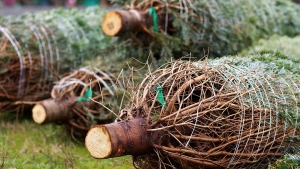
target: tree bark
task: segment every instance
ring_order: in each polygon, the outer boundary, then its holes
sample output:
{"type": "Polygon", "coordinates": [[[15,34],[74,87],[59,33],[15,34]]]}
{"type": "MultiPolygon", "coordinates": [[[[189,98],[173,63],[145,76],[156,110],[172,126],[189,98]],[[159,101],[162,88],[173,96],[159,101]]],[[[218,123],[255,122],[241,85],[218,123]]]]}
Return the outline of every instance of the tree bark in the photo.
{"type": "Polygon", "coordinates": [[[34,121],[39,124],[43,124],[53,122],[64,121],[69,119],[73,117],[73,113],[71,113],[72,105],[77,102],[77,97],[73,96],[66,99],[50,99],[44,100],[34,106],[32,110],[32,116],[34,121]]]}
{"type": "Polygon", "coordinates": [[[147,17],[145,12],[136,10],[115,10],[117,11],[113,11],[109,12],[105,15],[101,24],[102,32],[108,36],[118,36],[126,32],[132,32],[140,30],[142,27],[142,25],[147,25],[147,17]]]}
{"type": "Polygon", "coordinates": [[[163,135],[163,132],[159,131],[155,132],[147,132],[145,128],[146,119],[142,118],[136,118],[136,119],[103,125],[96,126],[89,130],[85,139],[85,144],[87,149],[94,158],[106,158],[117,157],[125,155],[139,155],[146,154],[154,145],[154,143],[157,143],[163,135]]]}

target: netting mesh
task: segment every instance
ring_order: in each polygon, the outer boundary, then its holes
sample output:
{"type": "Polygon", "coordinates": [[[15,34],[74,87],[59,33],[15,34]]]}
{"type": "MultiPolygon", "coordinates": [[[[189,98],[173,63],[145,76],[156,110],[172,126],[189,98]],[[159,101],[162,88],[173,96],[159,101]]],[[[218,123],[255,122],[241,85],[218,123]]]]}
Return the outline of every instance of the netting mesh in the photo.
{"type": "MultiPolygon", "coordinates": [[[[9,29],[4,27],[0,27],[1,35],[1,43],[2,47],[0,60],[2,70],[0,76],[2,80],[1,83],[1,95],[0,99],[2,104],[5,100],[7,103],[20,100],[25,97],[27,98],[24,100],[32,101],[38,99],[45,96],[45,91],[49,91],[50,87],[48,81],[48,80],[52,81],[51,76],[56,70],[54,69],[52,64],[48,62],[48,58],[45,58],[44,53],[40,55],[39,53],[29,51],[28,46],[31,44],[26,44],[22,43],[19,37],[13,35],[13,34],[9,29]],[[50,74],[48,73],[53,72],[50,74]]],[[[7,108],[1,107],[1,112],[10,111],[16,111],[18,108],[18,106],[14,106],[7,108]]],[[[20,27],[15,26],[16,31],[22,31],[20,27]]],[[[29,36],[28,32],[25,33],[29,36]]]]}
{"type": "Polygon", "coordinates": [[[198,57],[203,57],[203,50],[210,52],[209,57],[218,57],[231,54],[235,54],[239,51],[248,47],[261,38],[267,38],[274,34],[292,36],[296,36],[300,31],[299,27],[300,23],[299,17],[300,11],[300,7],[294,3],[284,0],[263,0],[265,1],[254,0],[250,1],[246,0],[230,0],[226,1],[218,0],[175,0],[171,1],[159,0],[152,1],[136,0],[110,0],[113,2],[124,6],[125,9],[132,9],[147,12],[153,7],[156,9],[158,19],[155,21],[151,16],[151,21],[157,22],[157,26],[158,32],[154,31],[154,25],[147,28],[152,31],[142,31],[146,35],[152,32],[148,39],[138,33],[135,34],[140,43],[145,45],[151,38],[152,42],[149,46],[151,51],[165,57],[172,56],[179,58],[193,52],[198,57]]]}
{"type": "MultiPolygon", "coordinates": [[[[153,145],[155,148],[152,154],[134,157],[134,163],[139,168],[176,168],[191,168],[196,166],[200,168],[244,168],[265,168],[270,161],[287,153],[294,153],[300,150],[298,142],[299,136],[299,112],[300,90],[299,75],[277,66],[276,60],[272,63],[263,62],[253,58],[259,56],[252,56],[248,58],[225,58],[212,61],[186,62],[177,61],[166,65],[148,75],[141,84],[134,96],[130,105],[122,111],[122,119],[132,119],[132,117],[143,117],[147,119],[146,128],[148,132],[164,131],[165,135],[153,145]],[[157,90],[158,85],[163,88],[161,92],[157,90]],[[166,101],[161,102],[161,93],[166,101]]],[[[276,57],[273,55],[260,55],[261,58],[276,57]]]]}
{"type": "Polygon", "coordinates": [[[1,19],[0,30],[0,76],[1,80],[0,87],[0,108],[1,112],[14,112],[21,107],[14,105],[14,102],[23,103],[27,101],[36,101],[50,96],[50,93],[53,81],[59,80],[62,74],[87,64],[96,57],[104,54],[109,46],[114,40],[104,36],[99,26],[102,18],[106,10],[99,8],[88,8],[84,10],[64,10],[60,9],[47,12],[37,13],[33,15],[29,14],[8,18],[1,19]]]}
{"type": "Polygon", "coordinates": [[[62,102],[73,97],[78,97],[79,99],[73,104],[71,106],[70,112],[66,112],[72,114],[72,118],[62,122],[70,132],[73,139],[82,141],[88,130],[93,126],[99,124],[103,124],[111,122],[116,118],[110,111],[118,111],[114,110],[119,106],[120,102],[117,97],[117,91],[121,92],[123,89],[123,85],[118,81],[116,76],[112,73],[108,71],[101,70],[97,68],[93,67],[86,67],[75,71],[66,76],[56,83],[51,92],[52,98],[59,102],[62,102]],[[87,91],[91,89],[91,96],[87,96],[87,91]],[[80,98],[84,98],[81,102],[80,98]]]}

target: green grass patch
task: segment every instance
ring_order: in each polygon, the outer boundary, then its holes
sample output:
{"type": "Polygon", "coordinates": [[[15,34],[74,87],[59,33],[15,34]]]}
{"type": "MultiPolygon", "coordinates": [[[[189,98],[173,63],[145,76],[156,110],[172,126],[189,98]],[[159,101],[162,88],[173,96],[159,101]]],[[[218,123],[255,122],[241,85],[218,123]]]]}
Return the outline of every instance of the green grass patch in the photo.
{"type": "Polygon", "coordinates": [[[21,169],[25,168],[38,169],[48,169],[75,168],[82,169],[86,168],[88,169],[92,168],[103,169],[113,168],[120,169],[127,169],[134,168],[132,165],[130,156],[108,159],[94,159],[86,149],[84,145],[73,141],[63,126],[53,124],[43,125],[39,125],[35,123],[30,119],[27,119],[23,116],[19,116],[17,121],[15,116],[12,117],[4,114],[0,114],[0,169],[9,169],[14,168],[21,169]]]}

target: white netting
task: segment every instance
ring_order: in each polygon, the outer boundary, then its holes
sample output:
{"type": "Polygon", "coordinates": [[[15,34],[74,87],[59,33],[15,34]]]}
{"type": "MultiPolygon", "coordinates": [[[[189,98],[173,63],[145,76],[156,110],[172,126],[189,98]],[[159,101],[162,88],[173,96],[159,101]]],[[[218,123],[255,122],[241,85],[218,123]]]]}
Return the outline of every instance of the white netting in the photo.
{"type": "Polygon", "coordinates": [[[195,165],[203,167],[240,168],[262,167],[267,166],[270,161],[287,153],[294,153],[299,151],[299,131],[298,127],[299,115],[300,87],[299,75],[289,71],[279,66],[280,60],[268,63],[259,61],[254,57],[265,58],[276,57],[268,54],[260,56],[251,56],[247,58],[224,58],[212,61],[184,62],[178,61],[167,65],[147,76],[141,84],[130,106],[123,110],[123,119],[134,117],[144,117],[148,120],[146,128],[149,132],[164,131],[165,135],[153,146],[157,149],[157,153],[134,157],[136,165],[141,166],[155,167],[160,164],[164,168],[188,168],[195,165]],[[166,106],[165,109],[159,98],[158,85],[162,88],[166,106]]]}

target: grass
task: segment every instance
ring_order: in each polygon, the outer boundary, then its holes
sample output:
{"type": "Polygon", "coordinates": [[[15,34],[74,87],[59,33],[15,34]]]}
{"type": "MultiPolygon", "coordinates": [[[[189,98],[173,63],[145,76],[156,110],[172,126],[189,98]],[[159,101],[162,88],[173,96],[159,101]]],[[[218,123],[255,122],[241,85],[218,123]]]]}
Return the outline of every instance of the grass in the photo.
{"type": "Polygon", "coordinates": [[[63,127],[63,126],[51,124],[45,125],[39,125],[33,122],[30,118],[22,116],[16,120],[16,116],[13,116],[5,114],[0,114],[0,169],[24,169],[28,168],[35,169],[61,169],[68,168],[88,169],[92,168],[105,169],[111,168],[122,169],[127,169],[134,168],[132,165],[130,156],[108,159],[94,159],[85,148],[84,145],[73,141],[63,127]]]}

